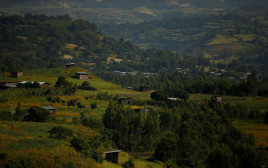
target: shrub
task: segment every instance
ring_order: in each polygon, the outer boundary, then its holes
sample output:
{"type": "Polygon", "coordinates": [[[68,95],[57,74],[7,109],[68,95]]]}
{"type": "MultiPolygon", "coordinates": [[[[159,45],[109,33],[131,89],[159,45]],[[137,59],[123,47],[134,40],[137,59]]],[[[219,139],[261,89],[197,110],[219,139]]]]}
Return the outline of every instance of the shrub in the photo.
{"type": "Polygon", "coordinates": [[[85,105],[80,102],[78,102],[77,105],[77,107],[81,108],[85,108],[85,105]]]}
{"type": "Polygon", "coordinates": [[[126,168],[135,168],[135,164],[133,160],[131,159],[129,160],[125,163],[124,163],[123,167],[126,168]]]}
{"type": "Polygon", "coordinates": [[[6,153],[0,153],[0,159],[2,160],[6,159],[7,155],[6,153]]]}
{"type": "Polygon", "coordinates": [[[4,95],[3,94],[0,98],[0,102],[3,103],[4,103],[8,101],[8,98],[4,95]]]}
{"type": "Polygon", "coordinates": [[[63,126],[55,126],[48,132],[50,133],[50,137],[53,138],[65,139],[69,137],[73,136],[73,131],[71,129],[62,127],[63,126]]]}
{"type": "Polygon", "coordinates": [[[83,139],[78,137],[74,137],[76,138],[73,138],[70,142],[73,147],[78,151],[87,150],[90,148],[89,144],[83,139]]]}
{"type": "Polygon", "coordinates": [[[73,99],[71,100],[70,100],[67,102],[68,106],[75,106],[78,100],[79,99],[73,99]]]}
{"type": "Polygon", "coordinates": [[[72,162],[63,162],[62,165],[63,168],[75,168],[74,163],[72,162]]]}
{"type": "Polygon", "coordinates": [[[84,81],[82,84],[82,86],[86,87],[91,85],[90,84],[88,81],[84,81]]]}
{"type": "Polygon", "coordinates": [[[91,109],[95,109],[97,106],[97,104],[96,103],[92,103],[91,105],[91,109]]]}
{"type": "Polygon", "coordinates": [[[266,111],[264,115],[264,123],[267,124],[268,124],[268,111],[266,111]]]}
{"type": "Polygon", "coordinates": [[[97,152],[94,150],[92,152],[92,157],[95,161],[99,163],[103,163],[103,158],[101,153],[97,152]]]}
{"type": "Polygon", "coordinates": [[[50,112],[48,110],[38,107],[33,107],[29,109],[28,108],[28,113],[30,113],[26,116],[24,118],[25,121],[42,122],[44,122],[48,120],[50,116],[50,112]]]}
{"type": "Polygon", "coordinates": [[[0,114],[0,120],[12,120],[13,119],[11,113],[8,111],[1,111],[0,114]]]}
{"type": "Polygon", "coordinates": [[[95,119],[91,117],[87,118],[82,119],[82,123],[83,125],[94,129],[94,128],[99,129],[103,128],[103,124],[101,120],[95,119]]]}

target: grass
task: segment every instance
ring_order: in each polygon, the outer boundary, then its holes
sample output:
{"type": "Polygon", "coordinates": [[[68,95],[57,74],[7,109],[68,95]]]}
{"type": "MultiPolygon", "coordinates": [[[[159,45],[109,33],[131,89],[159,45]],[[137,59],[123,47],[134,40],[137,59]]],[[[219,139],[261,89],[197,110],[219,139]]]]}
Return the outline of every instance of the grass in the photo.
{"type": "Polygon", "coordinates": [[[238,38],[229,37],[219,34],[211,41],[211,42],[206,45],[210,45],[223,44],[227,44],[232,43],[240,40],[236,39],[238,38]]]}
{"type": "MultiPolygon", "coordinates": [[[[134,159],[135,167],[136,168],[163,168],[165,167],[163,163],[159,162],[153,162],[141,159],[134,159]]],[[[101,168],[122,168],[122,165],[129,160],[132,156],[131,157],[128,153],[124,152],[120,152],[120,157],[119,164],[116,164],[109,162],[105,160],[101,166],[103,167],[101,168]]]]}

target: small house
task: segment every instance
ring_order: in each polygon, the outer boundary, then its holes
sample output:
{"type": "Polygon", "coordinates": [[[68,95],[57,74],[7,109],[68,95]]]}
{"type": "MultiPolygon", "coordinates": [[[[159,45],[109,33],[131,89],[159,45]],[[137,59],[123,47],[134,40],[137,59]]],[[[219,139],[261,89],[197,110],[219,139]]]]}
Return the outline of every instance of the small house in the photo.
{"type": "Polygon", "coordinates": [[[140,92],[147,92],[151,90],[150,87],[144,86],[140,86],[139,89],[140,92]]]}
{"type": "Polygon", "coordinates": [[[71,68],[75,66],[75,63],[67,63],[66,66],[66,68],[71,68]]]}
{"type": "Polygon", "coordinates": [[[40,86],[40,88],[45,89],[46,88],[50,88],[50,84],[46,82],[42,82],[28,81],[23,81],[18,83],[18,84],[24,85],[28,83],[35,84],[33,83],[38,83],[40,86]]]}
{"type": "Polygon", "coordinates": [[[50,84],[46,82],[37,82],[40,84],[40,88],[45,89],[46,88],[50,88],[50,84]]]}
{"type": "Polygon", "coordinates": [[[119,157],[120,159],[119,154],[122,150],[117,150],[115,151],[110,151],[104,152],[106,155],[105,159],[108,161],[118,164],[119,162],[119,157]]]}
{"type": "Polygon", "coordinates": [[[219,102],[222,102],[222,96],[216,96],[216,100],[219,102]]]}
{"type": "Polygon", "coordinates": [[[56,109],[54,107],[48,106],[42,106],[41,108],[45,109],[50,111],[51,115],[51,116],[55,116],[56,114],[56,109]]]}
{"type": "Polygon", "coordinates": [[[76,76],[74,76],[78,79],[83,80],[88,80],[89,78],[88,74],[89,75],[87,72],[76,72],[76,76]]]}
{"type": "Polygon", "coordinates": [[[122,104],[128,105],[132,104],[132,98],[123,98],[119,99],[118,103],[119,102],[120,103],[124,103],[122,104]]]}
{"type": "Polygon", "coordinates": [[[16,84],[18,83],[7,82],[3,82],[1,83],[0,84],[0,89],[5,89],[12,88],[16,88],[16,84]]]}
{"type": "Polygon", "coordinates": [[[11,77],[15,78],[19,78],[23,77],[23,72],[11,72],[11,77]]]}

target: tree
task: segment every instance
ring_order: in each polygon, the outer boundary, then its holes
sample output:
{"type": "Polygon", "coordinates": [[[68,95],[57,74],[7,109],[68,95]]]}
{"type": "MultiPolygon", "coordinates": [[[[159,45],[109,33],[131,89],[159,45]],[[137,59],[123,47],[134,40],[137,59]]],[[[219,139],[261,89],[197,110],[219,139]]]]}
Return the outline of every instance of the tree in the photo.
{"type": "Polygon", "coordinates": [[[50,137],[52,138],[65,139],[72,136],[73,135],[73,131],[71,129],[62,127],[63,126],[55,126],[48,132],[50,133],[50,137]]]}
{"type": "Polygon", "coordinates": [[[83,139],[78,137],[74,137],[76,138],[73,138],[70,142],[73,147],[78,151],[87,150],[90,148],[89,144],[83,139]]]}
{"type": "Polygon", "coordinates": [[[42,122],[43,122],[47,121],[50,117],[50,112],[48,110],[38,107],[33,107],[29,109],[28,108],[28,113],[30,113],[26,116],[24,118],[25,121],[42,122]]]}
{"type": "Polygon", "coordinates": [[[135,168],[135,164],[133,160],[134,159],[131,159],[129,160],[125,163],[124,163],[123,167],[126,168],[135,168]]]}
{"type": "Polygon", "coordinates": [[[91,105],[91,109],[95,109],[97,106],[97,104],[96,103],[92,103],[91,105]]]}
{"type": "Polygon", "coordinates": [[[89,85],[91,84],[87,81],[84,81],[82,84],[82,86],[87,87],[91,86],[89,85]]]}
{"type": "Polygon", "coordinates": [[[161,161],[166,162],[169,160],[177,162],[176,161],[176,157],[178,157],[178,148],[176,139],[174,135],[173,134],[169,134],[161,140],[157,147],[155,151],[154,158],[161,161]]]}
{"type": "Polygon", "coordinates": [[[264,115],[264,123],[267,124],[268,124],[268,111],[266,111],[264,115]]]}
{"type": "Polygon", "coordinates": [[[236,155],[232,152],[228,146],[223,144],[223,145],[215,147],[213,151],[210,154],[207,160],[207,164],[209,168],[215,168],[213,167],[222,168],[227,168],[238,167],[238,159],[236,155]]]}
{"type": "Polygon", "coordinates": [[[71,82],[67,81],[67,80],[64,76],[60,76],[59,78],[58,76],[58,79],[55,85],[56,88],[62,89],[64,90],[64,94],[68,94],[71,95],[75,93],[76,89],[76,85],[73,85],[71,82]]]}

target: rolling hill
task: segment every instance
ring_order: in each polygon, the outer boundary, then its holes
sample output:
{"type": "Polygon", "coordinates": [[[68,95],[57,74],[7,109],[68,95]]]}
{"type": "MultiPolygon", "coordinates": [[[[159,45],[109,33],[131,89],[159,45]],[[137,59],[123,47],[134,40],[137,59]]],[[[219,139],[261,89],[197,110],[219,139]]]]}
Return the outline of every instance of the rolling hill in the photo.
{"type": "Polygon", "coordinates": [[[146,22],[137,25],[133,24],[106,25],[100,26],[100,30],[113,37],[123,37],[133,43],[143,48],[148,48],[152,47],[160,49],[167,48],[171,50],[176,51],[182,54],[189,54],[197,56],[202,56],[217,62],[226,63],[236,60],[243,63],[249,64],[260,65],[262,70],[266,69],[267,56],[268,46],[268,41],[267,37],[268,33],[268,26],[267,22],[268,16],[266,11],[266,7],[255,6],[251,7],[247,6],[238,9],[230,13],[217,15],[195,16],[180,16],[169,19],[146,22]]]}
{"type": "Polygon", "coordinates": [[[80,18],[85,19],[97,24],[118,23],[124,23],[128,22],[133,23],[141,23],[145,21],[168,18],[181,14],[191,15],[228,12],[238,8],[240,6],[246,4],[264,4],[266,0],[259,0],[255,1],[251,0],[244,1],[238,0],[224,0],[226,1],[218,0],[208,0],[204,1],[196,0],[147,0],[144,1],[140,0],[92,0],[88,1],[82,0],[66,0],[58,1],[50,0],[46,1],[36,0],[27,1],[25,0],[21,1],[15,0],[0,0],[0,10],[7,14],[22,14],[29,13],[51,15],[58,15],[69,14],[73,18],[80,18]]]}

